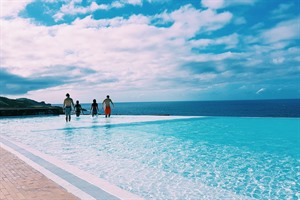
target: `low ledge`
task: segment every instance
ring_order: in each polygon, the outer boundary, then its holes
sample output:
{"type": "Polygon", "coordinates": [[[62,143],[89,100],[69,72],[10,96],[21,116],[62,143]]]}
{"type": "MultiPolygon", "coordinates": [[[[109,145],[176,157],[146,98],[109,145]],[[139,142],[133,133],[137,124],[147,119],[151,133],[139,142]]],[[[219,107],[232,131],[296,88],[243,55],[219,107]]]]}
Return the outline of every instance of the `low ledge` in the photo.
{"type": "Polygon", "coordinates": [[[60,107],[41,107],[39,108],[0,108],[0,116],[18,116],[35,115],[58,115],[63,114],[63,109],[60,107]]]}

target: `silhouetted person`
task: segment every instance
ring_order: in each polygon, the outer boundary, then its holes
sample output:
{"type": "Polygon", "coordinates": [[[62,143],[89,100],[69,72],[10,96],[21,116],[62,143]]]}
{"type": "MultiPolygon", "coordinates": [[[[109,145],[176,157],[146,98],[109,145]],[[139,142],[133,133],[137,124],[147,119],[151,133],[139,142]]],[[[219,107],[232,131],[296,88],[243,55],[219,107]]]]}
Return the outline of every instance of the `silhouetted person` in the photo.
{"type": "Polygon", "coordinates": [[[92,117],[93,117],[98,114],[98,103],[96,103],[96,99],[94,99],[92,104],[91,105],[91,111],[92,117]]]}
{"type": "Polygon", "coordinates": [[[82,109],[81,105],[80,105],[78,100],[77,99],[75,106],[74,105],[75,109],[75,113],[77,117],[79,117],[82,111],[82,109]]]}
{"type": "Polygon", "coordinates": [[[110,117],[111,113],[111,109],[110,104],[112,104],[114,108],[114,105],[112,101],[109,97],[109,95],[107,95],[107,98],[103,100],[103,103],[102,103],[104,110],[105,115],[106,119],[108,117],[110,117]]]}
{"type": "Polygon", "coordinates": [[[74,109],[74,103],[72,98],[70,98],[70,96],[67,92],[66,97],[68,97],[64,100],[63,107],[64,111],[65,109],[66,121],[66,122],[71,121],[71,116],[72,106],[74,109]]]}

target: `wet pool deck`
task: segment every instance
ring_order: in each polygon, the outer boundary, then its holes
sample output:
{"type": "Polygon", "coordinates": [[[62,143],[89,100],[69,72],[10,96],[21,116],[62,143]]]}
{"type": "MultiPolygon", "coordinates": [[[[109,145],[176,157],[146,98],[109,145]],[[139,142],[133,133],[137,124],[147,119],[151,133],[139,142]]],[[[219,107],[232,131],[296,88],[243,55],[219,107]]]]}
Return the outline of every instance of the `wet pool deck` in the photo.
{"type": "Polygon", "coordinates": [[[70,193],[47,177],[30,166],[13,154],[4,149],[0,147],[0,200],[54,200],[78,200],[79,198],[70,193]]]}

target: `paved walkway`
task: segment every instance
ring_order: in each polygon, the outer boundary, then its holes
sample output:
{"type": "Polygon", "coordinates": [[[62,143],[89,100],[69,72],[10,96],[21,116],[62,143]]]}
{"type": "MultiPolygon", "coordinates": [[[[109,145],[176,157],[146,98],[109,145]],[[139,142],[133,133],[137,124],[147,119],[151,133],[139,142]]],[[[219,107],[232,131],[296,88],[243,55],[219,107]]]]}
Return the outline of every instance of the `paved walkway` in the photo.
{"type": "Polygon", "coordinates": [[[31,167],[14,155],[0,147],[0,200],[78,200],[78,198],[73,195],[57,184],[36,170],[31,167]]]}

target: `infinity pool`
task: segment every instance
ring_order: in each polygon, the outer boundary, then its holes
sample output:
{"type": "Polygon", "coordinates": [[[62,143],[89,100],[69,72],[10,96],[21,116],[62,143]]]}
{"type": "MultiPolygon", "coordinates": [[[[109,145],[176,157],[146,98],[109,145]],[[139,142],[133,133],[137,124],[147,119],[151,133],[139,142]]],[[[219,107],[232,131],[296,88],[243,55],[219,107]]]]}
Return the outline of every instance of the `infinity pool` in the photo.
{"type": "Polygon", "coordinates": [[[93,118],[89,116],[73,117],[71,123],[66,123],[63,116],[50,117],[0,118],[1,130],[1,135],[13,141],[20,142],[46,154],[53,156],[84,171],[106,180],[123,189],[147,199],[300,199],[300,118],[246,118],[224,117],[182,117],[160,116],[117,116],[107,119],[101,117],[93,118]]]}

